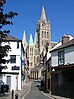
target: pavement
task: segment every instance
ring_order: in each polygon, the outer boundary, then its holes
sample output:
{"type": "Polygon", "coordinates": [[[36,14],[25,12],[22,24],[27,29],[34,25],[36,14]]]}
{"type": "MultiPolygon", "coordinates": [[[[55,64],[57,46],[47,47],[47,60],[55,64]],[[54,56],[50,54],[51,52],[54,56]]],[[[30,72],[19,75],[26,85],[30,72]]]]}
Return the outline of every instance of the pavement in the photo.
{"type": "MultiPolygon", "coordinates": [[[[24,97],[30,92],[31,84],[32,86],[32,81],[27,82],[29,83],[24,82],[24,84],[21,90],[22,91],[16,91],[15,94],[18,94],[18,99],[24,99],[24,97]]],[[[51,94],[42,92],[43,94],[48,96],[49,98],[50,99],[72,99],[70,98],[63,97],[52,95],[51,94]]],[[[4,95],[0,96],[0,99],[13,99],[11,97],[11,93],[5,93],[4,95]]],[[[15,99],[15,95],[14,94],[14,99],[15,99]]]]}
{"type": "Polygon", "coordinates": [[[72,98],[68,98],[59,96],[48,94],[47,95],[53,99],[70,99],[72,98]]]}
{"type": "Polygon", "coordinates": [[[49,94],[51,93],[45,93],[44,91],[42,92],[50,98],[53,99],[74,99],[74,98],[69,98],[60,96],[49,94]]]}
{"type": "Polygon", "coordinates": [[[33,81],[29,92],[28,93],[24,98],[25,99],[53,99],[49,97],[43,93],[42,94],[42,90],[40,90],[39,82],[35,82],[33,81]]]}
{"type": "MultiPolygon", "coordinates": [[[[18,99],[24,99],[22,97],[27,93],[30,87],[32,82],[30,81],[26,83],[25,81],[24,84],[21,90],[19,91],[15,91],[14,94],[15,92],[14,99],[15,99],[15,95],[18,95],[18,99]]],[[[0,99],[13,99],[11,97],[11,93],[5,93],[5,94],[0,96],[0,99]]]]}

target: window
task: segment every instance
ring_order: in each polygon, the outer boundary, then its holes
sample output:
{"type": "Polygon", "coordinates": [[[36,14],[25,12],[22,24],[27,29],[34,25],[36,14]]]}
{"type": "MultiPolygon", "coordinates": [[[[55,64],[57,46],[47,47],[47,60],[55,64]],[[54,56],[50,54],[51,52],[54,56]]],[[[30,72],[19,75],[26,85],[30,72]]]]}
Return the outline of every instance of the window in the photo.
{"type": "Polygon", "coordinates": [[[40,31],[40,25],[39,23],[38,28],[40,31]]]}
{"type": "Polygon", "coordinates": [[[42,40],[42,44],[43,46],[43,42],[42,40]]]}
{"type": "Polygon", "coordinates": [[[19,42],[17,42],[17,48],[19,48],[19,42]]]}
{"type": "Polygon", "coordinates": [[[31,55],[30,60],[31,61],[33,61],[33,57],[31,55]]]}
{"type": "Polygon", "coordinates": [[[31,46],[30,48],[30,53],[31,51],[31,46]]]}
{"type": "Polygon", "coordinates": [[[32,55],[33,57],[33,52],[32,55]]]}
{"type": "Polygon", "coordinates": [[[30,56],[33,56],[33,54],[34,53],[30,52],[30,56]]]}
{"type": "Polygon", "coordinates": [[[49,38],[49,32],[47,32],[47,38],[49,38]]]}
{"type": "Polygon", "coordinates": [[[39,57],[37,57],[37,62],[39,62],[39,57]]]}
{"type": "Polygon", "coordinates": [[[31,61],[30,66],[32,66],[33,65],[31,61]]]}
{"type": "Polygon", "coordinates": [[[30,52],[33,52],[33,47],[30,47],[30,52]]]}
{"type": "Polygon", "coordinates": [[[43,30],[42,32],[42,39],[43,37],[43,30]]]}
{"type": "Polygon", "coordinates": [[[32,53],[33,51],[33,46],[32,48],[32,53]]]}
{"type": "Polygon", "coordinates": [[[12,63],[16,63],[16,55],[10,55],[10,62],[12,63]]]}
{"type": "Polygon", "coordinates": [[[58,65],[64,65],[64,51],[59,51],[58,54],[58,65]]]}
{"type": "Polygon", "coordinates": [[[46,38],[46,30],[44,33],[44,38],[46,38]]]}

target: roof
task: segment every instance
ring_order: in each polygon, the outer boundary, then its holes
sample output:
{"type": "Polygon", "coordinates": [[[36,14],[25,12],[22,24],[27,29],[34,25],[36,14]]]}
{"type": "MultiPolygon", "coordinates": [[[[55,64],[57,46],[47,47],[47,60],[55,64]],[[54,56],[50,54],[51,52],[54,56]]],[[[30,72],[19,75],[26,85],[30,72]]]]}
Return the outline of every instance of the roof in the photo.
{"type": "Polygon", "coordinates": [[[51,40],[51,48],[52,48],[57,45],[58,42],[52,42],[51,40]]]}
{"type": "MultiPolygon", "coordinates": [[[[9,35],[7,35],[5,39],[5,41],[13,41],[18,42],[16,41],[21,42],[23,41],[19,39],[9,35]]],[[[24,53],[24,49],[22,43],[21,44],[23,51],[24,53]]]]}
{"type": "Polygon", "coordinates": [[[65,43],[58,47],[50,51],[50,52],[58,50],[64,48],[71,46],[73,46],[74,44],[74,39],[70,40],[69,42],[65,43]]]}
{"type": "Polygon", "coordinates": [[[34,50],[35,54],[36,55],[40,55],[39,51],[36,47],[34,50]]]}
{"type": "Polygon", "coordinates": [[[43,21],[45,20],[46,22],[46,16],[44,8],[44,6],[42,6],[42,10],[40,20],[43,21]]]}
{"type": "Polygon", "coordinates": [[[41,65],[43,64],[39,65],[31,69],[31,71],[37,71],[42,68],[43,65],[41,65]]]}
{"type": "Polygon", "coordinates": [[[5,39],[5,41],[22,41],[20,39],[13,37],[14,36],[7,35],[5,39]]]}
{"type": "Polygon", "coordinates": [[[29,45],[33,45],[33,41],[32,34],[30,34],[29,45]]]}

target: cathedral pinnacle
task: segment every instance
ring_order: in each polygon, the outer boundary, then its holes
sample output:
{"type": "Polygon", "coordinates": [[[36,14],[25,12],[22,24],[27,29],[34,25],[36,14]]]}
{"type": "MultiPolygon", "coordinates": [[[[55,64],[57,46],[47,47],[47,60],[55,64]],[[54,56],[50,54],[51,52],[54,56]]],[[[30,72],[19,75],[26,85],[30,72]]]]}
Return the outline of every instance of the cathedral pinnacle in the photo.
{"type": "Polygon", "coordinates": [[[41,21],[45,21],[46,23],[46,16],[44,8],[44,6],[42,6],[42,10],[40,19],[41,21]]]}
{"type": "Polygon", "coordinates": [[[27,44],[26,39],[26,35],[25,30],[23,34],[22,43],[25,51],[25,49],[27,44]]]}
{"type": "Polygon", "coordinates": [[[32,34],[30,34],[29,45],[33,45],[33,41],[32,34]]]}

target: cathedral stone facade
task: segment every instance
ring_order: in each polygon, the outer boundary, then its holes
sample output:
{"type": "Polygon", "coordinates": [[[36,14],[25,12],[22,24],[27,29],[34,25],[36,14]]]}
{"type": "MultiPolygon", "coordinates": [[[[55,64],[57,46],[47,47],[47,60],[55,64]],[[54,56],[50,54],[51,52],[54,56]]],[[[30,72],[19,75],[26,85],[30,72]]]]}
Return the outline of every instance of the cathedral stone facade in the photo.
{"type": "Polygon", "coordinates": [[[41,78],[41,70],[43,61],[43,57],[47,51],[51,51],[49,50],[57,43],[51,42],[51,34],[50,27],[50,23],[51,22],[47,21],[45,12],[44,7],[43,5],[41,15],[39,20],[37,22],[35,35],[34,42],[33,41],[32,34],[30,34],[30,37],[29,42],[27,45],[25,38],[26,40],[26,37],[24,34],[25,37],[23,37],[23,46],[25,47],[26,46],[25,51],[25,55],[26,65],[28,61],[30,63],[28,65],[29,69],[29,73],[31,78],[41,78]]]}

